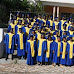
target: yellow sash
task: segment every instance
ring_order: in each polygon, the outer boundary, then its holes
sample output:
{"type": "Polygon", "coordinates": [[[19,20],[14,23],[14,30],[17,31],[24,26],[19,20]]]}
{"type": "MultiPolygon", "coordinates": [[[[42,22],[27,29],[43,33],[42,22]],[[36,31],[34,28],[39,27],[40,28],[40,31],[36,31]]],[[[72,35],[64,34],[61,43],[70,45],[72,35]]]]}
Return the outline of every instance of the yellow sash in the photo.
{"type": "Polygon", "coordinates": [[[23,27],[20,25],[16,25],[18,26],[18,30],[17,33],[19,33],[19,28],[23,27]]]}
{"type": "Polygon", "coordinates": [[[12,29],[13,27],[13,33],[15,33],[15,24],[11,23],[10,24],[12,29]]]}
{"type": "Polygon", "coordinates": [[[8,32],[9,38],[9,49],[11,49],[12,41],[13,34],[9,33],[8,32]]]}
{"type": "Polygon", "coordinates": [[[53,36],[57,39],[54,41],[58,42],[57,36],[55,35],[53,36]]]}
{"type": "Polygon", "coordinates": [[[46,26],[46,20],[44,19],[41,20],[45,23],[44,26],[46,26]]]}
{"type": "Polygon", "coordinates": [[[48,20],[50,21],[50,26],[53,26],[53,21],[52,20],[48,20]]]}
{"type": "Polygon", "coordinates": [[[42,19],[38,17],[37,19],[40,20],[42,19]]]}
{"type": "Polygon", "coordinates": [[[15,20],[15,24],[16,26],[18,22],[16,21],[18,20],[15,20]]]}
{"type": "Polygon", "coordinates": [[[69,21],[69,24],[71,24],[71,21],[69,21]]]}
{"type": "Polygon", "coordinates": [[[29,34],[30,28],[26,27],[25,26],[26,32],[27,37],[29,34]]]}
{"type": "Polygon", "coordinates": [[[34,46],[34,39],[33,41],[29,40],[27,41],[30,42],[31,52],[32,57],[36,56],[35,55],[34,46]]]}
{"type": "Polygon", "coordinates": [[[73,35],[74,31],[69,31],[70,35],[73,35]]]}
{"type": "Polygon", "coordinates": [[[33,19],[33,23],[34,22],[37,20],[33,19]]]}
{"type": "Polygon", "coordinates": [[[28,23],[29,23],[29,19],[27,18],[28,23]]]}
{"type": "Polygon", "coordinates": [[[45,39],[40,39],[39,42],[38,54],[38,56],[41,56],[42,50],[42,44],[44,40],[45,42],[45,39]]]}
{"type": "Polygon", "coordinates": [[[60,57],[60,54],[61,42],[58,42],[58,50],[57,57],[60,57]]]}
{"type": "Polygon", "coordinates": [[[23,50],[23,34],[22,33],[18,33],[20,41],[20,49],[23,50]]]}
{"type": "Polygon", "coordinates": [[[55,31],[57,28],[57,26],[59,22],[55,21],[54,24],[55,22],[55,31]]]}
{"type": "Polygon", "coordinates": [[[68,32],[69,23],[65,23],[67,24],[67,30],[68,32]]]}
{"type": "Polygon", "coordinates": [[[62,25],[61,23],[61,28],[63,31],[63,25],[65,22],[65,20],[61,20],[62,25]]]}
{"type": "Polygon", "coordinates": [[[47,39],[47,46],[46,57],[49,58],[50,56],[50,43],[53,41],[48,41],[47,39]]]}
{"type": "Polygon", "coordinates": [[[62,59],[65,59],[66,48],[67,44],[66,42],[62,41],[63,45],[63,50],[62,55],[62,59]]]}
{"type": "Polygon", "coordinates": [[[40,40],[41,39],[41,35],[38,31],[37,35],[37,39],[40,40]]]}
{"type": "Polygon", "coordinates": [[[70,59],[74,58],[73,57],[73,42],[69,41],[68,42],[70,45],[69,56],[70,59]]]}
{"type": "Polygon", "coordinates": [[[32,25],[36,22],[31,22],[31,26],[34,26],[32,25]]]}
{"type": "Polygon", "coordinates": [[[17,17],[17,22],[20,18],[21,17],[17,17]]]}

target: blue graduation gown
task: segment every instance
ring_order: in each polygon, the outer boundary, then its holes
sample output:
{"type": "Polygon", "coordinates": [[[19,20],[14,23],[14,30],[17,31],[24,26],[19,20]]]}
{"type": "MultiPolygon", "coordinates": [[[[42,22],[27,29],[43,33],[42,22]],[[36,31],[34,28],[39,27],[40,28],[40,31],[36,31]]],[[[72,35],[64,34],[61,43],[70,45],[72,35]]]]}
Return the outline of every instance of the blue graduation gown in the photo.
{"type": "Polygon", "coordinates": [[[25,55],[25,51],[26,39],[26,34],[23,34],[23,49],[20,49],[21,44],[20,43],[20,38],[19,34],[16,34],[15,37],[15,44],[17,44],[18,45],[17,50],[17,55],[20,56],[24,56],[25,55]]]}
{"type": "MultiPolygon", "coordinates": [[[[67,52],[68,52],[67,56],[67,60],[66,64],[69,66],[72,66],[73,64],[74,59],[73,61],[74,58],[72,58],[74,57],[70,58],[70,45],[68,41],[67,43],[67,52]]],[[[74,43],[73,45],[73,55],[74,53],[74,43]]],[[[72,46],[72,43],[71,44],[72,46]]]]}
{"type": "Polygon", "coordinates": [[[11,50],[9,47],[9,41],[10,37],[9,39],[9,34],[7,34],[6,33],[4,42],[6,45],[6,54],[13,54],[14,52],[14,38],[15,38],[13,34],[12,41],[11,50]]]}
{"type": "MultiPolygon", "coordinates": [[[[35,59],[35,57],[32,57],[31,50],[30,42],[27,41],[26,46],[26,52],[28,52],[27,55],[27,64],[30,65],[34,65],[35,59]]],[[[37,48],[36,47],[36,41],[34,41],[34,50],[35,52],[37,48]]]]}
{"type": "MultiPolygon", "coordinates": [[[[45,54],[44,50],[47,50],[47,43],[48,42],[44,41],[42,43],[42,50],[41,48],[42,52],[41,50],[41,56],[38,55],[38,51],[37,54],[37,62],[45,62],[45,56],[46,52],[45,54]]],[[[41,38],[38,42],[38,43],[37,52],[39,48],[40,43],[39,45],[41,38]]]]}
{"type": "Polygon", "coordinates": [[[50,52],[49,58],[46,57],[46,53],[45,56],[45,62],[52,62],[52,46],[53,48],[52,43],[53,45],[52,41],[50,44],[50,48],[49,51],[50,49],[49,54],[50,52]]]}
{"type": "Polygon", "coordinates": [[[52,50],[53,52],[54,50],[52,61],[54,63],[60,63],[60,57],[57,56],[58,52],[58,43],[54,41],[53,42],[52,47],[53,45],[52,50]]]}
{"type": "MultiPolygon", "coordinates": [[[[63,60],[62,55],[61,53],[60,55],[60,64],[65,65],[66,65],[67,54],[65,54],[65,58],[63,60]]],[[[61,43],[61,47],[60,52],[63,52],[64,49],[63,48],[64,45],[62,41],[61,43]]],[[[66,53],[67,51],[67,46],[66,48],[66,53]]]]}

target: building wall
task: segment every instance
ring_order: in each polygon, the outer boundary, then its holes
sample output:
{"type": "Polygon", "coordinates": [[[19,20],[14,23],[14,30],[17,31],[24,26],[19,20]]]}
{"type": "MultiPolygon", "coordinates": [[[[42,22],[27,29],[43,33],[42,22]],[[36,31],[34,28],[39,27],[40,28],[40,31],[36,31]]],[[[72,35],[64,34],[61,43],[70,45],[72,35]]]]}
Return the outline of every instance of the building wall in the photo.
{"type": "MultiPolygon", "coordinates": [[[[60,17],[62,13],[74,13],[74,8],[68,7],[59,7],[59,17],[60,17]]],[[[53,15],[53,8],[54,6],[45,5],[44,7],[44,11],[50,15],[53,15]]],[[[57,5],[56,8],[55,16],[57,16],[57,5]]]]}

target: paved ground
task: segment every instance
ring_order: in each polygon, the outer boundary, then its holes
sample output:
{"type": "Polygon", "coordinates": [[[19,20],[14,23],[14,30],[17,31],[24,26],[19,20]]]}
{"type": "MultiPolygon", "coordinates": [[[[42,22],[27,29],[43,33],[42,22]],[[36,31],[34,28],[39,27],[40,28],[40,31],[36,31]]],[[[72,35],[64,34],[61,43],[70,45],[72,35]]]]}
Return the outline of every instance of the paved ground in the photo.
{"type": "Polygon", "coordinates": [[[57,67],[52,67],[51,65],[47,65],[46,67],[44,64],[43,66],[33,65],[33,66],[28,66],[28,65],[26,65],[26,61],[25,60],[18,60],[18,62],[16,60],[13,60],[12,63],[10,59],[8,61],[4,61],[5,59],[0,59],[0,74],[74,74],[74,66],[71,67],[67,67],[67,66],[66,67],[59,67],[57,66],[57,67]],[[2,62],[3,61],[3,62],[2,62]],[[7,62],[8,62],[8,63],[7,62]],[[11,62],[11,63],[10,62],[11,62]]]}

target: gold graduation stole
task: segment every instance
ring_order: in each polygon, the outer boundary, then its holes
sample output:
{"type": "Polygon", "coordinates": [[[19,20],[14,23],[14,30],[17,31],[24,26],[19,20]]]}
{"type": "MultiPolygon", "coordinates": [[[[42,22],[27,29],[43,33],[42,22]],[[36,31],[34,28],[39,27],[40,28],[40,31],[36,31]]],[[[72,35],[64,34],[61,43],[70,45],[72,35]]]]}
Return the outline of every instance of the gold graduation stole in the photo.
{"type": "Polygon", "coordinates": [[[22,33],[18,33],[20,42],[20,49],[23,50],[23,34],[22,33]]]}
{"type": "Polygon", "coordinates": [[[37,35],[37,39],[40,40],[41,39],[41,35],[38,31],[37,35]]]}
{"type": "Polygon", "coordinates": [[[46,26],[46,20],[44,19],[41,20],[45,23],[44,26],[46,26]]]}
{"type": "Polygon", "coordinates": [[[42,19],[38,17],[37,19],[40,20],[42,19]]]}
{"type": "Polygon", "coordinates": [[[20,20],[20,17],[17,17],[17,21],[20,20]]]}
{"type": "Polygon", "coordinates": [[[63,50],[62,55],[62,59],[65,59],[66,48],[67,44],[66,42],[62,41],[63,45],[63,50]]]}
{"type": "Polygon", "coordinates": [[[12,38],[14,34],[8,33],[9,37],[9,49],[11,49],[12,42],[12,38]]]}
{"type": "Polygon", "coordinates": [[[57,26],[59,22],[55,21],[54,24],[55,22],[55,31],[57,28],[57,26]]]}
{"type": "Polygon", "coordinates": [[[53,26],[53,21],[52,20],[48,20],[50,21],[50,26],[53,26]]]}
{"type": "Polygon", "coordinates": [[[25,19],[21,18],[22,22],[22,24],[24,24],[24,20],[25,19]]]}
{"type": "Polygon", "coordinates": [[[30,40],[27,41],[30,42],[31,52],[32,57],[36,56],[35,55],[34,46],[34,42],[35,40],[32,41],[30,40]]]}
{"type": "Polygon", "coordinates": [[[20,25],[16,25],[18,26],[18,30],[17,33],[19,33],[19,28],[23,27],[20,25]]]}
{"type": "Polygon", "coordinates": [[[50,28],[46,28],[48,27],[45,28],[48,33],[50,30],[50,28]]]}
{"type": "Polygon", "coordinates": [[[69,31],[70,35],[73,35],[74,31],[69,31]]]}
{"type": "Polygon", "coordinates": [[[27,18],[28,24],[29,22],[29,18],[27,18]]]}
{"type": "Polygon", "coordinates": [[[53,41],[48,41],[47,39],[47,46],[46,57],[49,58],[50,56],[50,45],[52,42],[53,41]]]}
{"type": "Polygon", "coordinates": [[[57,39],[54,41],[58,42],[57,36],[55,35],[53,36],[57,39]]]}
{"type": "Polygon", "coordinates": [[[15,24],[16,26],[18,22],[16,21],[18,20],[15,20],[15,24]]]}
{"type": "Polygon", "coordinates": [[[65,20],[61,20],[62,25],[61,23],[61,28],[63,31],[63,25],[65,22],[65,20]]]}
{"type": "Polygon", "coordinates": [[[42,50],[42,44],[44,40],[45,42],[45,39],[40,39],[39,42],[38,54],[38,56],[41,56],[42,50]]]}
{"type": "Polygon", "coordinates": [[[67,24],[67,30],[68,32],[68,28],[70,24],[69,23],[65,23],[67,24]]]}
{"type": "Polygon", "coordinates": [[[60,54],[61,42],[57,42],[58,44],[58,48],[57,57],[60,57],[60,54]]]}
{"type": "Polygon", "coordinates": [[[15,33],[15,24],[11,23],[10,24],[12,29],[13,27],[13,33],[15,33]]]}
{"type": "Polygon", "coordinates": [[[37,19],[33,19],[33,22],[37,21],[35,20],[37,19]]]}
{"type": "Polygon", "coordinates": [[[32,25],[36,22],[31,22],[31,26],[34,26],[32,25]]]}
{"type": "Polygon", "coordinates": [[[69,58],[72,59],[73,57],[73,42],[69,41],[68,42],[70,45],[69,54],[69,58]]]}
{"type": "Polygon", "coordinates": [[[71,21],[69,21],[69,24],[71,24],[71,21]]]}
{"type": "Polygon", "coordinates": [[[25,26],[26,32],[27,37],[29,34],[30,28],[26,27],[25,26]]]}

